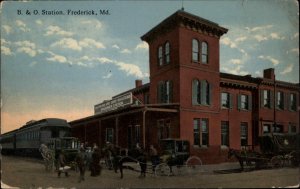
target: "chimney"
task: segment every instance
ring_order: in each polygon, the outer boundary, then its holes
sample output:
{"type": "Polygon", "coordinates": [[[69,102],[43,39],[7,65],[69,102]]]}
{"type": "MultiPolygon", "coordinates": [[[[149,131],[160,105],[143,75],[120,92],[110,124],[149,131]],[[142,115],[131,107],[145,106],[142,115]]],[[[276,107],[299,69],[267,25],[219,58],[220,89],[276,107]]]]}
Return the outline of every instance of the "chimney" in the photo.
{"type": "Polygon", "coordinates": [[[270,69],[265,69],[263,75],[264,78],[270,79],[274,80],[275,79],[274,68],[268,68],[270,69]]]}
{"type": "Polygon", "coordinates": [[[137,88],[141,86],[142,86],[142,80],[135,80],[135,87],[137,88]]]}

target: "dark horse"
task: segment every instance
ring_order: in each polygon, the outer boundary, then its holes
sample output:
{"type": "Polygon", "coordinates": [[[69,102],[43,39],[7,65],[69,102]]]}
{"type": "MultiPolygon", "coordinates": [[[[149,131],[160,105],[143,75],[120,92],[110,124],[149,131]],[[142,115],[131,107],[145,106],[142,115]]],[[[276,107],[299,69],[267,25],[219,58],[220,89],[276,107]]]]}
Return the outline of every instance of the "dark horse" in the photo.
{"type": "Polygon", "coordinates": [[[125,150],[115,146],[113,146],[113,147],[106,150],[111,154],[112,158],[112,166],[114,170],[117,174],[118,170],[120,170],[121,177],[120,175],[121,180],[123,177],[123,170],[124,168],[134,170],[132,167],[128,166],[125,166],[122,164],[130,162],[139,163],[139,165],[141,169],[141,173],[140,177],[144,177],[146,176],[147,162],[147,157],[143,150],[139,149],[125,150]]]}
{"type": "Polygon", "coordinates": [[[253,162],[255,164],[255,168],[257,168],[261,167],[264,163],[265,159],[263,158],[261,158],[261,154],[258,153],[253,151],[250,152],[238,150],[233,149],[229,149],[228,154],[228,159],[232,156],[233,156],[238,160],[241,167],[241,170],[244,170],[244,162],[246,162],[246,165],[251,166],[253,162]]]}

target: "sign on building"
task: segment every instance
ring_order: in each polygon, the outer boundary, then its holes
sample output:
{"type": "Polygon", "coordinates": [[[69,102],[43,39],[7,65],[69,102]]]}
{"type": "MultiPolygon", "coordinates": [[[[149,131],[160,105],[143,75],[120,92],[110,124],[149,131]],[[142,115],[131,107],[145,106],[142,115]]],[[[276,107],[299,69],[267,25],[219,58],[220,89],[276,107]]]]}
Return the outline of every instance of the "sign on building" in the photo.
{"type": "Polygon", "coordinates": [[[130,105],[133,103],[132,93],[126,93],[126,94],[114,97],[112,100],[103,101],[103,102],[94,106],[94,109],[95,115],[98,114],[102,114],[106,112],[112,111],[125,106],[130,105]]]}

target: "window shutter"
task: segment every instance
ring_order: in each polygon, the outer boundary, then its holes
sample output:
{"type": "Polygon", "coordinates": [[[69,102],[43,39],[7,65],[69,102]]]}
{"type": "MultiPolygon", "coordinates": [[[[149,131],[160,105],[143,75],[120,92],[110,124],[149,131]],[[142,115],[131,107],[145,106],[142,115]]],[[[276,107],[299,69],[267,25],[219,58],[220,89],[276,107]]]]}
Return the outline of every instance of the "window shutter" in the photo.
{"type": "Polygon", "coordinates": [[[231,110],[233,107],[233,103],[232,105],[233,101],[233,95],[229,93],[229,106],[231,110]]]}
{"type": "Polygon", "coordinates": [[[173,82],[171,81],[169,81],[169,103],[172,103],[173,101],[173,82]]]}
{"type": "Polygon", "coordinates": [[[264,90],[260,90],[259,93],[260,91],[260,107],[263,108],[264,106],[264,90]]]}
{"type": "Polygon", "coordinates": [[[252,95],[248,95],[248,110],[252,110],[252,95]]]}
{"type": "Polygon", "coordinates": [[[192,104],[195,105],[199,103],[197,103],[197,99],[198,89],[199,81],[195,79],[194,81],[193,79],[192,86],[192,104]]]}
{"type": "Polygon", "coordinates": [[[287,94],[285,93],[283,93],[283,110],[286,110],[287,108],[287,94]]]}
{"type": "Polygon", "coordinates": [[[201,80],[200,85],[200,89],[201,87],[200,92],[200,94],[201,92],[200,97],[201,95],[200,104],[204,105],[202,104],[207,104],[206,102],[207,98],[206,100],[207,88],[207,84],[205,80],[201,80]]]}
{"type": "Polygon", "coordinates": [[[222,109],[222,90],[220,93],[220,109],[222,109]]]}
{"type": "Polygon", "coordinates": [[[238,110],[242,109],[241,108],[241,95],[238,95],[237,98],[238,106],[238,110]]]}
{"type": "Polygon", "coordinates": [[[272,109],[274,106],[274,92],[270,90],[269,93],[270,91],[270,108],[272,109]]]}
{"type": "Polygon", "coordinates": [[[208,99],[209,105],[212,105],[212,101],[213,97],[212,99],[213,93],[212,94],[213,87],[211,83],[208,83],[209,87],[208,86],[209,92],[209,97],[208,95],[209,101],[208,99]]]}

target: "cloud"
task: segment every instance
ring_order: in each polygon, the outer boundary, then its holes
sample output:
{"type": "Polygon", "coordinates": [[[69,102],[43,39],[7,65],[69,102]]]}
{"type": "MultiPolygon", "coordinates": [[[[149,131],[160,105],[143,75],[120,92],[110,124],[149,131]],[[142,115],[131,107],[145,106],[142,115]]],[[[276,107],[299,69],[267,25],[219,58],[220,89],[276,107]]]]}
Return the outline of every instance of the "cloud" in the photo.
{"type": "Polygon", "coordinates": [[[291,39],[295,39],[299,37],[299,32],[295,33],[291,38],[291,39]]]}
{"type": "Polygon", "coordinates": [[[96,29],[100,29],[102,27],[102,23],[97,20],[88,20],[84,21],[81,21],[81,24],[85,24],[95,27],[96,29]]]}
{"type": "Polygon", "coordinates": [[[149,48],[148,43],[147,43],[143,41],[144,42],[139,43],[135,48],[135,50],[148,50],[149,48]]]}
{"type": "Polygon", "coordinates": [[[249,32],[254,32],[263,31],[269,29],[273,27],[273,25],[266,25],[264,26],[257,26],[252,28],[246,27],[246,30],[249,32]]]}
{"type": "Polygon", "coordinates": [[[112,48],[119,49],[121,48],[117,45],[115,43],[112,47],[112,48]]]}
{"type": "Polygon", "coordinates": [[[82,39],[84,40],[79,41],[79,45],[83,47],[91,47],[89,48],[95,47],[99,49],[105,49],[106,47],[100,42],[96,41],[93,39],[87,38],[82,39]]]}
{"type": "Polygon", "coordinates": [[[243,37],[239,37],[235,39],[235,42],[242,42],[246,40],[248,38],[245,36],[241,36],[243,37]]]}
{"type": "Polygon", "coordinates": [[[105,57],[100,57],[102,58],[96,58],[97,61],[103,64],[108,63],[114,63],[115,61],[105,57]]]}
{"type": "Polygon", "coordinates": [[[239,66],[236,66],[232,69],[233,68],[223,67],[221,69],[228,73],[236,75],[246,75],[250,73],[248,72],[240,70],[244,67],[241,65],[237,65],[239,66]]]}
{"type": "Polygon", "coordinates": [[[128,49],[124,49],[120,51],[120,53],[125,54],[130,54],[132,52],[128,49]]]}
{"type": "Polygon", "coordinates": [[[226,37],[224,39],[223,37],[220,41],[222,45],[223,44],[230,47],[231,48],[237,48],[236,42],[235,44],[230,38],[226,37]]]}
{"type": "Polygon", "coordinates": [[[270,34],[271,38],[272,39],[276,39],[283,40],[286,38],[282,36],[281,37],[278,33],[274,33],[274,32],[270,34]]]}
{"type": "Polygon", "coordinates": [[[289,51],[295,53],[299,56],[299,48],[294,48],[289,51]]]}
{"type": "Polygon", "coordinates": [[[112,77],[112,73],[111,72],[106,75],[101,78],[105,79],[108,79],[112,77]]]}
{"type": "Polygon", "coordinates": [[[6,33],[6,34],[10,34],[12,32],[12,28],[11,27],[7,25],[4,25],[2,26],[4,30],[6,33]]]}
{"type": "Polygon", "coordinates": [[[28,41],[19,41],[14,43],[17,47],[17,52],[19,52],[27,54],[32,57],[35,57],[37,54],[36,47],[35,43],[28,41]]]}
{"type": "Polygon", "coordinates": [[[265,36],[258,34],[253,36],[255,37],[254,38],[259,42],[268,40],[269,39],[265,36]]]}
{"type": "Polygon", "coordinates": [[[133,64],[130,64],[122,62],[116,62],[116,65],[120,68],[118,69],[124,71],[128,74],[126,75],[131,75],[135,76],[139,78],[143,78],[144,76],[142,72],[138,66],[133,64]]]}
{"type": "Polygon", "coordinates": [[[3,46],[1,46],[1,54],[7,55],[8,56],[12,55],[12,53],[10,49],[10,48],[3,46]]]}
{"type": "Polygon", "coordinates": [[[77,51],[81,51],[82,49],[82,48],[77,41],[78,40],[76,40],[72,38],[65,38],[61,39],[61,40],[54,43],[49,46],[54,47],[58,47],[56,46],[63,48],[69,49],[77,51]]]}
{"type": "Polygon", "coordinates": [[[53,57],[47,58],[46,59],[46,60],[54,62],[65,63],[67,62],[67,58],[63,56],[52,53],[51,52],[52,56],[53,57]]]}
{"type": "Polygon", "coordinates": [[[55,26],[52,25],[48,26],[46,30],[47,30],[45,34],[44,34],[45,36],[56,35],[64,36],[69,37],[73,35],[73,33],[71,32],[65,31],[58,26],[55,26]]]}
{"type": "Polygon", "coordinates": [[[43,22],[39,19],[34,22],[39,25],[43,25],[43,22]]]}
{"type": "Polygon", "coordinates": [[[26,24],[22,21],[20,20],[16,20],[16,25],[18,26],[21,31],[26,32],[31,31],[29,30],[31,29],[27,28],[26,24]]]}
{"type": "Polygon", "coordinates": [[[273,58],[270,56],[266,56],[260,55],[258,58],[265,60],[268,60],[269,61],[275,66],[279,64],[279,61],[278,60],[273,58]]]}
{"type": "Polygon", "coordinates": [[[236,65],[241,64],[242,64],[242,61],[239,59],[231,59],[229,62],[236,65]]]}
{"type": "Polygon", "coordinates": [[[293,69],[293,64],[288,65],[282,72],[279,73],[282,75],[284,75],[291,72],[293,69]]]}

